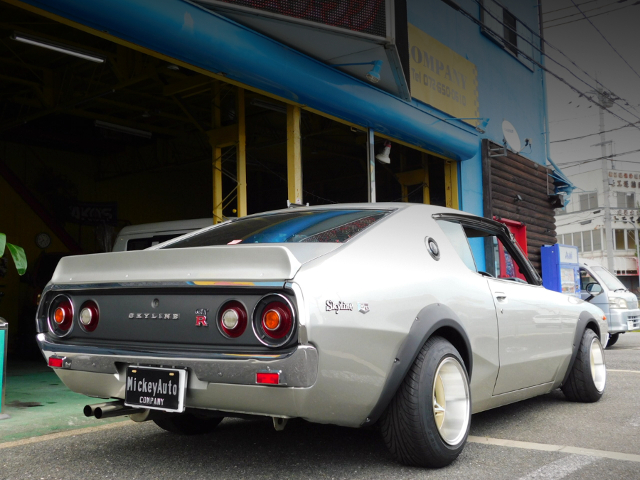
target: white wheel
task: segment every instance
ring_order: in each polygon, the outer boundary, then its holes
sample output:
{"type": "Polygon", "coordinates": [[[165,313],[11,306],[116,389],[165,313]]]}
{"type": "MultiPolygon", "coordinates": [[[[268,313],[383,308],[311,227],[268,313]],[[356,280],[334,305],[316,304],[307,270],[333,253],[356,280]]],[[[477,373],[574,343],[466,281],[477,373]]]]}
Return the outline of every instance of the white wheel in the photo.
{"type": "Polygon", "coordinates": [[[447,357],[440,364],[436,372],[433,388],[433,408],[434,418],[441,438],[449,445],[457,445],[465,435],[468,429],[470,401],[469,390],[466,378],[466,373],[460,363],[454,357],[447,357]]]}
{"type": "Polygon", "coordinates": [[[469,382],[465,367],[459,353],[450,342],[441,337],[431,338],[425,343],[382,419],[381,430],[384,440],[392,454],[401,462],[407,465],[433,467],[443,467],[455,460],[464,447],[469,432],[471,409],[469,382]]]}
{"type": "Polygon", "coordinates": [[[567,398],[572,401],[585,402],[595,402],[599,400],[604,392],[606,381],[606,369],[604,351],[598,337],[594,331],[590,329],[586,329],[581,340],[575,360],[566,382],[561,388],[567,398]]]}

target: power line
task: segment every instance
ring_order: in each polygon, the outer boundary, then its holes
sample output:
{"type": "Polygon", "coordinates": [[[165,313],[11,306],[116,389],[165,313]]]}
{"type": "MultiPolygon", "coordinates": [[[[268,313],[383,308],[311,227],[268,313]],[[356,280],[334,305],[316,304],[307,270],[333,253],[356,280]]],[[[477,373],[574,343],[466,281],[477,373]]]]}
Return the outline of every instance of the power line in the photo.
{"type": "MultiPolygon", "coordinates": [[[[562,82],[581,97],[585,97],[590,102],[607,111],[613,116],[631,126],[640,130],[640,126],[635,125],[613,112],[608,108],[592,99],[588,94],[579,90],[564,79],[535,60],[520,49],[515,46],[517,52],[532,63],[562,82]]],[[[486,8],[480,0],[474,0],[484,11],[500,24],[510,30],[536,50],[546,57],[566,70],[573,76],[581,82],[597,91],[598,89],[580,78],[567,67],[551,57],[547,55],[538,47],[522,35],[517,32],[517,30],[506,24],[486,8]]],[[[441,0],[445,3],[457,10],[477,25],[486,30],[491,32],[498,37],[502,38],[500,35],[489,28],[482,22],[451,0],[441,0]]],[[[582,69],[570,58],[566,54],[543,38],[526,25],[522,24],[533,35],[568,59],[571,63],[599,84],[603,85],[582,69]]],[[[628,113],[640,120],[640,117],[631,112],[622,105],[615,103],[628,113]]],[[[492,0],[497,4],[504,9],[504,6],[497,0],[492,0]]],[[[612,99],[614,103],[618,99],[612,99]]],[[[622,98],[616,95],[620,100],[622,98]]]]}
{"type": "MultiPolygon", "coordinates": [[[[640,2],[636,2],[636,3],[624,6],[604,12],[587,16],[585,14],[584,18],[580,18],[561,23],[553,25],[544,28],[548,29],[577,22],[579,21],[588,20],[591,18],[601,16],[634,6],[639,5],[640,2]]],[[[549,20],[550,23],[557,19],[549,20]]],[[[561,18],[566,18],[565,16],[561,18]]]]}
{"type": "MultiPolygon", "coordinates": [[[[560,140],[550,141],[550,143],[558,143],[576,140],[583,139],[592,136],[599,135],[602,133],[607,133],[615,131],[626,128],[627,128],[631,125],[626,125],[619,127],[608,130],[603,131],[576,137],[569,138],[560,140]]],[[[636,123],[640,123],[640,122],[634,122],[636,123]]]]}
{"type": "MultiPolygon", "coordinates": [[[[571,174],[573,176],[581,175],[583,174],[592,172],[601,170],[601,167],[597,167],[596,169],[589,170],[571,174]]],[[[568,168],[572,168],[570,167],[565,167],[568,168]]]]}
{"type": "MultiPolygon", "coordinates": [[[[620,3],[619,1],[615,0],[613,2],[595,7],[592,8],[587,10],[584,10],[585,13],[593,11],[612,6],[620,3]]],[[[560,17],[555,18],[553,19],[545,20],[544,23],[548,23],[568,18],[574,17],[580,15],[580,13],[571,13],[571,14],[560,17]]],[[[571,7],[566,7],[569,8],[573,8],[571,7]]]]}
{"type": "MultiPolygon", "coordinates": [[[[569,7],[564,7],[554,10],[553,10],[543,13],[543,15],[545,15],[559,11],[565,10],[573,8],[572,6],[567,6],[569,7]]],[[[600,0],[591,0],[578,4],[581,5],[585,5],[591,3],[593,3],[598,1],[600,0]]]]}
{"type": "MultiPolygon", "coordinates": [[[[570,226],[568,225],[578,224],[587,220],[593,220],[604,216],[602,213],[601,215],[597,215],[590,217],[585,217],[581,219],[569,222],[562,224],[557,224],[556,222],[556,228],[561,227],[570,226]]],[[[582,233],[580,232],[568,232],[570,233],[565,233],[564,235],[568,234],[573,233],[582,233]]],[[[588,229],[590,230],[586,230],[586,232],[589,232],[593,229],[588,229]]],[[[572,213],[567,213],[567,215],[568,215],[572,213]]],[[[585,223],[586,226],[589,223],[585,223]]],[[[563,235],[564,234],[557,234],[559,235],[563,235]]]]}
{"type": "MultiPolygon", "coordinates": [[[[575,1],[571,0],[572,4],[578,9],[594,28],[614,51],[640,79],[640,75],[615,48],[604,35],[582,11],[578,5],[576,5],[575,1]]],[[[640,2],[637,2],[630,6],[636,5],[640,2]]]]}
{"type": "MultiPolygon", "coordinates": [[[[500,24],[507,28],[532,47],[550,60],[566,70],[578,80],[596,91],[597,88],[580,78],[567,67],[551,57],[545,54],[542,49],[536,46],[513,28],[505,23],[486,8],[480,0],[474,0],[484,11],[500,24]]],[[[584,96],[587,100],[604,109],[617,118],[630,125],[630,122],[615,114],[606,107],[601,105],[593,100],[585,93],[578,90],[562,78],[528,56],[520,49],[515,46],[517,51],[524,57],[568,86],[582,97],[584,96]]],[[[558,48],[551,44],[539,34],[535,32],[530,28],[522,24],[533,35],[537,37],[543,42],[558,52],[568,60],[585,75],[604,87],[604,85],[579,66],[574,61],[558,48]]],[[[498,33],[494,32],[481,22],[460,7],[451,0],[441,0],[455,8],[481,27],[491,32],[497,36],[501,37],[498,33]]],[[[625,100],[621,97],[614,95],[618,98],[612,98],[613,102],[628,113],[640,120],[640,117],[616,102],[617,99],[625,100]]],[[[504,6],[497,0],[492,1],[504,9],[504,6]]],[[[627,104],[630,103],[626,100],[627,104]]]]}
{"type": "MultiPolygon", "coordinates": [[[[565,169],[573,166],[576,166],[595,161],[606,159],[610,159],[613,157],[618,157],[640,152],[640,148],[635,150],[604,156],[589,159],[570,162],[562,163],[558,163],[558,165],[562,165],[565,169]]],[[[640,164],[640,161],[632,161],[616,160],[617,162],[628,163],[640,164]]]]}

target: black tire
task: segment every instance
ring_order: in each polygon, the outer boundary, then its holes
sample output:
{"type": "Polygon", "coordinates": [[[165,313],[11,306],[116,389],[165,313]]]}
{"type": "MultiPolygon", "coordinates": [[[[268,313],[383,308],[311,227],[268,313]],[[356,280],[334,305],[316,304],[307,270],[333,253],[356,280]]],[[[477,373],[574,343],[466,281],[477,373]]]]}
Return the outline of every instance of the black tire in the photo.
{"type": "Polygon", "coordinates": [[[610,334],[607,344],[606,348],[608,348],[612,346],[618,341],[620,334],[621,333],[616,333],[614,334],[610,334]]]}
{"type": "Polygon", "coordinates": [[[603,395],[606,382],[606,368],[604,362],[604,353],[598,337],[594,331],[587,328],[583,334],[575,360],[570,373],[566,382],[561,388],[566,397],[571,401],[589,403],[598,401],[603,395]],[[592,367],[592,355],[594,355],[594,364],[592,367]]]}
{"type": "Polygon", "coordinates": [[[454,461],[462,451],[468,437],[471,415],[471,406],[468,374],[460,355],[450,342],[441,337],[431,338],[426,342],[386,411],[380,425],[383,438],[390,451],[400,463],[411,466],[432,467],[443,467],[454,461]],[[441,431],[436,420],[436,402],[438,387],[442,388],[442,399],[448,396],[441,413],[440,421],[441,431]],[[446,383],[452,385],[459,394],[457,398],[451,394],[451,389],[444,390],[442,376],[448,379],[446,383]],[[451,412],[447,418],[445,412],[451,412]]]}
{"type": "Polygon", "coordinates": [[[171,433],[185,435],[195,435],[208,433],[215,429],[219,423],[223,420],[223,417],[203,417],[190,413],[175,414],[161,413],[153,418],[154,423],[161,428],[171,433]]]}

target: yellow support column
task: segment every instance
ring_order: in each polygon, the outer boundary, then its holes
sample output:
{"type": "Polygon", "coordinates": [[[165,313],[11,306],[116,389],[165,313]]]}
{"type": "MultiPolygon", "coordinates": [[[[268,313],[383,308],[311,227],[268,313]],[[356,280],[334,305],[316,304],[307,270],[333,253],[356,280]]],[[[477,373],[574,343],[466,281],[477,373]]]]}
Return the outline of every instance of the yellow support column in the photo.
{"type": "Polygon", "coordinates": [[[459,209],[459,205],[458,178],[458,174],[457,170],[458,166],[457,162],[447,160],[445,163],[445,175],[446,197],[446,207],[450,208],[459,209]]]}
{"type": "Polygon", "coordinates": [[[302,175],[301,152],[301,145],[300,124],[301,114],[300,107],[289,105],[287,107],[287,163],[288,185],[288,198],[291,203],[302,204],[302,175]]]}
{"type": "Polygon", "coordinates": [[[237,94],[238,128],[237,161],[237,217],[247,216],[247,195],[246,172],[246,132],[245,109],[245,102],[244,89],[238,87],[237,94]]]}
{"type": "MultiPolygon", "coordinates": [[[[222,206],[223,202],[222,197],[222,149],[211,136],[210,141],[212,149],[213,177],[213,223],[216,224],[223,221],[222,206]]],[[[213,94],[212,105],[212,131],[221,127],[221,110],[220,93],[221,87],[219,81],[214,81],[212,90],[213,94]]]]}
{"type": "Polygon", "coordinates": [[[428,157],[426,153],[422,153],[422,164],[424,173],[423,188],[423,204],[431,204],[430,197],[430,184],[428,162],[428,157]]]}

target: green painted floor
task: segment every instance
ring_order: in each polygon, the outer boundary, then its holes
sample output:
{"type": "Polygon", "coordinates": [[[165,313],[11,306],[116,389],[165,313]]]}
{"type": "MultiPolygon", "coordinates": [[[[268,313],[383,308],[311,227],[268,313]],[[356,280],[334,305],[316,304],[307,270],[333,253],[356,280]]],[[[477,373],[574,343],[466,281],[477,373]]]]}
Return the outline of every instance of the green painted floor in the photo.
{"type": "Polygon", "coordinates": [[[68,430],[102,425],[110,423],[128,420],[128,416],[102,420],[84,417],[83,406],[102,401],[71,392],[59,379],[55,373],[42,361],[12,361],[10,357],[7,362],[7,375],[5,388],[5,398],[2,408],[2,414],[8,414],[9,418],[0,419],[0,443],[68,430]]]}

